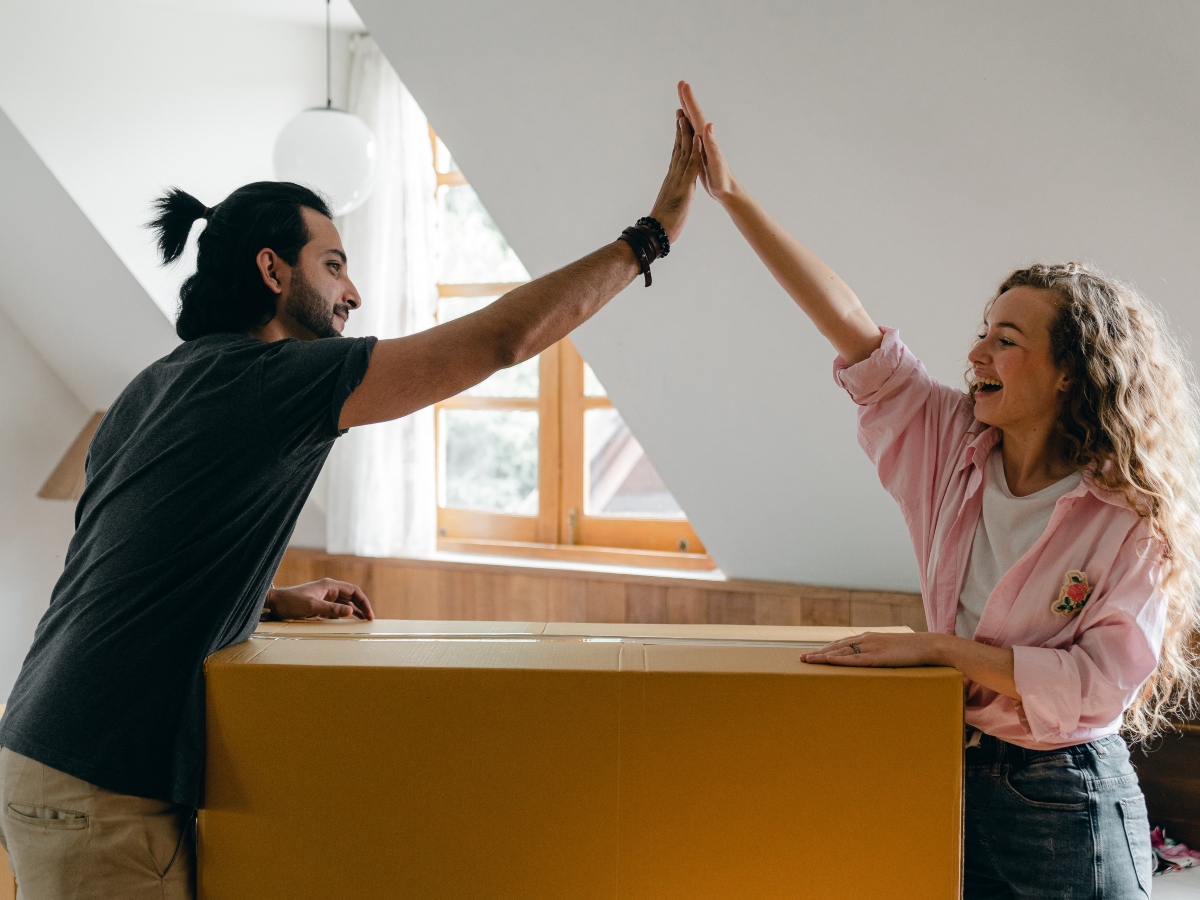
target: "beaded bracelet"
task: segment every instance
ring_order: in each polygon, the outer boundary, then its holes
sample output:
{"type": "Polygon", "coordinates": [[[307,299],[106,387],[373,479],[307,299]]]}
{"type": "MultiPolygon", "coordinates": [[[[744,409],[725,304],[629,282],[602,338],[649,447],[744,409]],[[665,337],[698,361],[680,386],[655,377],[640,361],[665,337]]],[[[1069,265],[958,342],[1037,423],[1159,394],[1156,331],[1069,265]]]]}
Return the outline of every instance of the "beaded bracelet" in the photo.
{"type": "Polygon", "coordinates": [[[636,224],[647,227],[656,234],[661,246],[661,250],[660,257],[665,258],[670,253],[670,242],[665,229],[659,221],[652,217],[647,216],[639,219],[636,224]]]}

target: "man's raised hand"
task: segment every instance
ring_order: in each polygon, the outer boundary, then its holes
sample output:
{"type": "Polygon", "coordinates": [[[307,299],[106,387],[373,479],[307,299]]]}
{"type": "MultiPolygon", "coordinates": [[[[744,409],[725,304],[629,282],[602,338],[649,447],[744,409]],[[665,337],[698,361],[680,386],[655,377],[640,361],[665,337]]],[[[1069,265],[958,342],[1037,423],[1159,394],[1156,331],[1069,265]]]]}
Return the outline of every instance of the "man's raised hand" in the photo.
{"type": "Polygon", "coordinates": [[[677,109],[675,143],[669,168],[650,215],[660,223],[666,231],[670,241],[674,243],[681,234],[690,212],[701,167],[701,142],[683,111],[677,109]]]}

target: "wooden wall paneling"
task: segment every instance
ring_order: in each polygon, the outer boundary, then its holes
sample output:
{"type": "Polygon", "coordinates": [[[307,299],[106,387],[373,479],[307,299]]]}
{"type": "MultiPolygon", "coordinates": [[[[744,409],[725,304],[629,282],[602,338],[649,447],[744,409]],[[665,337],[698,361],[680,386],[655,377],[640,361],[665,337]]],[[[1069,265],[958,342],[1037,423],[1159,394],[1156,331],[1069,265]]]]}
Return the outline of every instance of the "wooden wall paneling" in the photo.
{"type": "Polygon", "coordinates": [[[769,625],[796,625],[807,624],[804,620],[804,603],[800,598],[783,595],[759,594],[753,594],[755,606],[754,616],[756,624],[769,625]]]}
{"type": "Polygon", "coordinates": [[[615,581],[593,580],[582,581],[585,598],[585,617],[581,621],[592,622],[622,622],[627,621],[625,585],[615,581]]]}
{"type": "Polygon", "coordinates": [[[379,618],[673,623],[686,624],[844,625],[907,625],[915,630],[926,630],[920,597],[914,594],[861,591],[780,583],[707,579],[587,570],[582,571],[442,560],[367,559],[293,548],[288,551],[276,577],[276,584],[300,583],[326,576],[359,584],[368,595],[379,618]]]}
{"type": "Polygon", "coordinates": [[[857,592],[850,595],[850,624],[857,626],[890,626],[899,624],[900,613],[895,602],[890,602],[882,595],[871,592],[857,592]]]}
{"type": "Polygon", "coordinates": [[[632,583],[625,586],[626,598],[626,612],[625,621],[639,623],[668,623],[667,587],[648,584],[632,583]]]}
{"type": "Polygon", "coordinates": [[[850,624],[851,592],[847,590],[810,588],[802,594],[802,621],[797,624],[814,625],[845,626],[850,624]]]}
{"type": "Polygon", "coordinates": [[[710,591],[708,595],[706,606],[707,610],[707,622],[714,624],[760,624],[757,620],[757,606],[754,593],[746,591],[710,591]]]}

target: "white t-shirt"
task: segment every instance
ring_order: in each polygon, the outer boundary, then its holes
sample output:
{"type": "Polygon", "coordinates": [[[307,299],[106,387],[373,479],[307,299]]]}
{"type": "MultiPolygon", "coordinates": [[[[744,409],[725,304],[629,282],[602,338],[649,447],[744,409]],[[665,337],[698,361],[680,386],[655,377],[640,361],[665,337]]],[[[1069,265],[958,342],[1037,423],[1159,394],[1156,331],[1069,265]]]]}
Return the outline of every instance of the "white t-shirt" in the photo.
{"type": "Polygon", "coordinates": [[[987,460],[982,512],[977,525],[968,567],[958,605],[955,624],[955,634],[960,637],[973,638],[988,598],[1001,578],[1033,545],[1046,529],[1058,499],[1079,485],[1082,475],[1077,472],[1033,494],[1016,498],[1009,490],[1004,473],[1001,452],[997,446],[987,460]]]}

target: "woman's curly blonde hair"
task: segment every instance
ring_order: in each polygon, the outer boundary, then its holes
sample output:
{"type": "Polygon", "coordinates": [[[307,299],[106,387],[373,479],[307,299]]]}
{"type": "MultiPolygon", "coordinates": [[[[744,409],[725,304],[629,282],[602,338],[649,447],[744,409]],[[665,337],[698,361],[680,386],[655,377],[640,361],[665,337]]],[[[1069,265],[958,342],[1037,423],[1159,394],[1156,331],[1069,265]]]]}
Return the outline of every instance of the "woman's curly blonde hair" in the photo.
{"type": "Polygon", "coordinates": [[[1145,740],[1194,712],[1200,679],[1196,642],[1200,629],[1200,411],[1192,368],[1159,309],[1131,287],[1079,262],[1052,265],[1036,264],[1013,272],[999,287],[995,299],[1014,287],[1027,286],[1052,292],[1059,300],[1059,315],[1050,332],[1055,362],[1071,381],[1058,429],[1072,464],[1089,472],[1095,484],[1124,495],[1132,508],[1148,521],[1151,536],[1160,543],[1163,563],[1162,587],[1167,603],[1165,634],[1157,668],[1124,716],[1126,731],[1137,740],[1145,740]]]}

